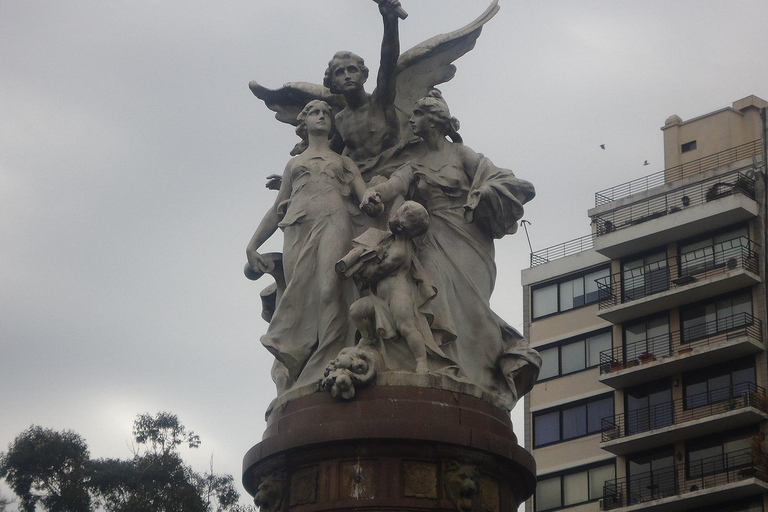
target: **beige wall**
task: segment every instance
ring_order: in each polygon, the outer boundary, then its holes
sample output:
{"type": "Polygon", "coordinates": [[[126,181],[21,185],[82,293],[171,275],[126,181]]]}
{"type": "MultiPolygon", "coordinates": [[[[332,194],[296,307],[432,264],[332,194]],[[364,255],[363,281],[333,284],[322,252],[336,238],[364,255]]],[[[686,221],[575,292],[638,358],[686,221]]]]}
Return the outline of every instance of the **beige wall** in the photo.
{"type": "Polygon", "coordinates": [[[577,439],[555,444],[538,449],[533,450],[532,452],[537,464],[537,473],[542,474],[559,470],[564,467],[574,467],[585,464],[585,461],[598,458],[605,457],[606,452],[598,447],[601,437],[599,433],[577,439]]]}
{"type": "Polygon", "coordinates": [[[610,326],[611,324],[597,317],[598,306],[596,303],[534,321],[529,324],[529,341],[532,345],[564,339],[582,333],[610,326]]]}
{"type": "Polygon", "coordinates": [[[598,381],[599,371],[598,367],[592,369],[553,379],[536,384],[530,394],[532,402],[536,410],[547,407],[550,404],[558,404],[568,400],[572,401],[576,395],[589,395],[612,391],[614,390],[598,381]]]}

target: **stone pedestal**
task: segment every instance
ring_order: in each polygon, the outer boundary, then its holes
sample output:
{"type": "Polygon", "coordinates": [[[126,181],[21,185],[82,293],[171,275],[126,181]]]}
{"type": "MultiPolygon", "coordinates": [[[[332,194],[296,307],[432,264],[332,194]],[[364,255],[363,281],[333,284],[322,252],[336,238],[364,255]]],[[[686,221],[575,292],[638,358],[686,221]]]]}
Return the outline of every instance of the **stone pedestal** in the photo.
{"type": "Polygon", "coordinates": [[[517,444],[508,413],[471,395],[440,389],[405,386],[373,386],[359,391],[352,401],[341,401],[321,392],[310,394],[280,405],[271,411],[262,442],[250,449],[244,458],[243,482],[246,489],[261,505],[261,512],[308,512],[353,510],[376,511],[413,511],[512,512],[532,493],[535,487],[535,464],[532,456],[517,444]]]}

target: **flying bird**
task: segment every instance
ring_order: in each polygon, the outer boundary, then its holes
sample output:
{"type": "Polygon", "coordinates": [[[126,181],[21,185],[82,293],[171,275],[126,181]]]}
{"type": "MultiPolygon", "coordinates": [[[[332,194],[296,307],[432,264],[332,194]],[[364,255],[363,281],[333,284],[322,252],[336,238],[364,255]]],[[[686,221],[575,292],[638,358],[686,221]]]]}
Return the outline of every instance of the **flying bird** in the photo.
{"type": "Polygon", "coordinates": [[[601,149],[605,150],[605,144],[600,144],[601,149]]]}
{"type": "Polygon", "coordinates": [[[645,166],[649,165],[649,164],[648,160],[645,160],[643,164],[645,166]]]}

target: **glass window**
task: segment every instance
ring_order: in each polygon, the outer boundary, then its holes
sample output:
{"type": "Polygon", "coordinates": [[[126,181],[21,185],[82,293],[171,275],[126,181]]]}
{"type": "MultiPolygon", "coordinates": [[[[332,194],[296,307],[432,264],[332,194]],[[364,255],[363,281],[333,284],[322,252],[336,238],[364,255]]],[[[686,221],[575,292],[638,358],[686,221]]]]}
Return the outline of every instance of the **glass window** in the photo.
{"type": "Polygon", "coordinates": [[[571,470],[555,475],[548,475],[537,482],[534,511],[540,512],[597,500],[603,497],[603,489],[606,481],[616,480],[615,460],[608,463],[600,463],[599,465],[571,470]]]}
{"type": "Polygon", "coordinates": [[[614,417],[613,395],[611,394],[585,400],[577,403],[542,412],[533,413],[534,448],[557,442],[597,433],[602,430],[601,420],[605,417],[614,417]]]}
{"type": "Polygon", "coordinates": [[[590,497],[593,499],[598,496],[602,496],[605,482],[616,478],[615,465],[603,466],[589,470],[589,487],[590,497]]]}
{"type": "Polygon", "coordinates": [[[697,304],[681,309],[682,328],[682,339],[683,343],[713,335],[733,329],[743,327],[752,323],[752,294],[750,289],[736,294],[697,304]]]}
{"type": "Polygon", "coordinates": [[[687,468],[689,479],[709,475],[752,464],[750,441],[750,436],[757,432],[752,430],[741,430],[740,432],[728,434],[718,437],[690,442],[687,446],[687,468]]]}
{"type": "Polygon", "coordinates": [[[711,366],[704,369],[688,373],[683,375],[685,408],[689,409],[741,396],[746,390],[756,390],[755,358],[748,357],[735,361],[711,366]]]}
{"type": "Polygon", "coordinates": [[[558,289],[557,285],[552,285],[536,289],[532,292],[533,298],[533,317],[536,318],[541,317],[558,312],[558,289]]]}
{"type": "Polygon", "coordinates": [[[623,288],[623,301],[629,301],[639,299],[668,289],[669,285],[669,276],[666,257],[666,253],[664,250],[633,260],[625,262],[622,266],[623,288]]]}
{"type": "Polygon", "coordinates": [[[542,367],[538,377],[539,381],[558,376],[572,373],[595,367],[600,364],[600,354],[604,351],[610,351],[612,347],[612,334],[610,329],[598,333],[585,335],[558,342],[556,346],[551,346],[539,350],[542,360],[542,367]]]}
{"type": "Polygon", "coordinates": [[[608,277],[610,272],[609,267],[604,268],[561,280],[555,283],[532,289],[532,318],[535,319],[556,313],[570,310],[588,304],[596,302],[601,299],[599,290],[595,280],[601,278],[608,277]]]}
{"type": "Polygon", "coordinates": [[[612,349],[612,335],[610,331],[593,336],[586,338],[587,359],[587,367],[593,367],[600,364],[600,353],[612,349]]]}
{"type": "Polygon", "coordinates": [[[647,352],[658,356],[662,356],[671,354],[671,339],[669,333],[669,323],[667,314],[661,315],[631,323],[625,324],[624,330],[625,350],[625,356],[628,361],[636,358],[642,353],[647,352]]]}
{"type": "Polygon", "coordinates": [[[554,508],[558,508],[562,506],[561,485],[561,479],[558,477],[539,481],[537,484],[535,502],[536,500],[536,506],[535,508],[537,512],[543,512],[554,508]]]}
{"type": "Polygon", "coordinates": [[[660,381],[628,389],[625,393],[626,401],[626,426],[628,434],[644,432],[673,424],[673,417],[672,386],[670,381],[660,381]]]}
{"type": "Polygon", "coordinates": [[[628,457],[629,463],[628,494],[628,504],[633,504],[673,495],[675,494],[676,480],[673,455],[671,447],[640,454],[635,454],[628,457]]]}
{"type": "Polygon", "coordinates": [[[691,275],[725,265],[729,260],[734,259],[738,262],[748,253],[749,242],[748,235],[748,228],[744,226],[729,231],[681,245],[679,250],[680,258],[680,269],[681,275],[691,275]]]}
{"type": "Polygon", "coordinates": [[[586,365],[585,340],[578,340],[578,341],[565,345],[561,347],[562,360],[561,364],[562,368],[562,374],[566,374],[585,369],[586,365]]]}
{"type": "Polygon", "coordinates": [[[560,412],[553,412],[546,414],[538,415],[534,417],[534,427],[535,444],[538,446],[560,441],[560,412]]]}
{"type": "Polygon", "coordinates": [[[589,491],[588,472],[581,472],[563,476],[563,484],[564,504],[566,506],[589,501],[589,491]]]}
{"type": "Polygon", "coordinates": [[[540,370],[538,379],[542,380],[559,375],[559,346],[544,350],[539,350],[539,353],[542,359],[542,365],[540,370]]]}

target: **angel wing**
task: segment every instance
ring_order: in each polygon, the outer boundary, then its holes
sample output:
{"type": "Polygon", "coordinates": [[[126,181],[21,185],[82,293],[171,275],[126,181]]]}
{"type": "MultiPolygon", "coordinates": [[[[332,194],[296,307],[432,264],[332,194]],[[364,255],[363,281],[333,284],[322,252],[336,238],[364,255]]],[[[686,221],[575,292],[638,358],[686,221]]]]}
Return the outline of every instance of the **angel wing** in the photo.
{"type": "MultiPolygon", "coordinates": [[[[425,96],[433,86],[452,80],[456,72],[454,61],[473,49],[483,27],[499,10],[498,0],[493,0],[484,13],[475,20],[464,27],[449,33],[435,36],[415,46],[400,56],[396,70],[396,96],[395,105],[401,118],[408,119],[417,100],[425,96]]],[[[408,133],[407,129],[402,133],[408,133]]]]}
{"type": "Polygon", "coordinates": [[[343,96],[332,94],[329,89],[321,85],[307,82],[288,82],[279,89],[269,89],[260,85],[255,81],[250,81],[249,87],[255,96],[263,101],[268,108],[276,113],[275,118],[280,121],[295,126],[297,125],[297,116],[308,102],[317,99],[322,100],[329,104],[333,110],[334,115],[346,106],[343,96]]]}

